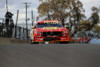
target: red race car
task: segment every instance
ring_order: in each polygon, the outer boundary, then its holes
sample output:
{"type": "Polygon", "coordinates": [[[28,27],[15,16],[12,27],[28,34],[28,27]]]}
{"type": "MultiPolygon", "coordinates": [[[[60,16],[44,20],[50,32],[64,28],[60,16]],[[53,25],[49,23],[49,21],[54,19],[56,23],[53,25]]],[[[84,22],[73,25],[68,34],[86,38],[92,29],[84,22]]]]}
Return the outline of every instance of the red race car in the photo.
{"type": "Polygon", "coordinates": [[[53,21],[49,20],[51,21],[39,21],[32,29],[30,33],[31,41],[31,43],[46,42],[49,42],[47,41],[52,42],[69,42],[69,30],[65,28],[62,24],[63,23],[61,23],[58,21],[53,21]]]}

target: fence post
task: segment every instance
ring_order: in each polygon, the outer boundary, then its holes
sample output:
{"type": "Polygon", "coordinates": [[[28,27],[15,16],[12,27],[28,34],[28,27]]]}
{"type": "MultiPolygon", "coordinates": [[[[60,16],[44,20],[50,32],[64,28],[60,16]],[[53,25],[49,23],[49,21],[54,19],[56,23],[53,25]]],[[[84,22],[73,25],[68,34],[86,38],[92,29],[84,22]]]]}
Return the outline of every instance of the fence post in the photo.
{"type": "Polygon", "coordinates": [[[20,38],[20,26],[19,28],[19,40],[20,38]]]}
{"type": "Polygon", "coordinates": [[[16,37],[17,26],[15,24],[15,39],[16,37]]]}
{"type": "Polygon", "coordinates": [[[23,29],[23,41],[24,39],[24,34],[25,36],[24,27],[23,29]]]}

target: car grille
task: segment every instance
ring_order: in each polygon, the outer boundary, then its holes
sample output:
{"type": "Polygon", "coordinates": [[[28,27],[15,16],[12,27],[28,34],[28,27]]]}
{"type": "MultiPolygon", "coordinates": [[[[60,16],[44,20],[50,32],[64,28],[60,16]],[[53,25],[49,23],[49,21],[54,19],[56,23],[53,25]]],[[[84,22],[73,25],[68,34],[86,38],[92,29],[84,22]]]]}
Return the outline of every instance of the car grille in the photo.
{"type": "Polygon", "coordinates": [[[61,37],[62,36],[62,32],[43,32],[42,35],[43,37],[50,36],[60,36],[61,37]]]}

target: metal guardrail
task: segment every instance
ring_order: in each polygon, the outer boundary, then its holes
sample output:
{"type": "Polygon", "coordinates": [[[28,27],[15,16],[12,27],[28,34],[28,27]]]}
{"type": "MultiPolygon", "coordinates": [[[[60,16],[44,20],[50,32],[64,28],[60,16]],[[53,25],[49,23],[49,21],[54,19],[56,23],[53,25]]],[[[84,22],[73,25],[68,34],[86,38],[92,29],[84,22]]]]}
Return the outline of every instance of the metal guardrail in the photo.
{"type": "Polygon", "coordinates": [[[26,40],[29,39],[30,30],[19,26],[15,26],[12,28],[8,27],[10,26],[7,27],[4,23],[0,23],[0,37],[7,38],[14,38],[22,40],[26,40]],[[28,32],[28,36],[26,36],[26,29],[28,32]]]}

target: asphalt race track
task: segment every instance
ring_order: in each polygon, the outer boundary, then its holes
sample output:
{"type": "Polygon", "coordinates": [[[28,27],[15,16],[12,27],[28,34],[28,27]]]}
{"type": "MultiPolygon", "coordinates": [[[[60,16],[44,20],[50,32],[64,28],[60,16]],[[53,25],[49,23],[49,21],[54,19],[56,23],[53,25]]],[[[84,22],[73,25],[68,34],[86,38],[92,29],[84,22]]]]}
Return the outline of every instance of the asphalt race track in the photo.
{"type": "Polygon", "coordinates": [[[97,45],[93,44],[49,44],[47,45],[43,44],[39,45],[23,44],[16,44],[10,45],[11,44],[7,45],[0,45],[0,67],[100,67],[100,44],[97,45]]]}

